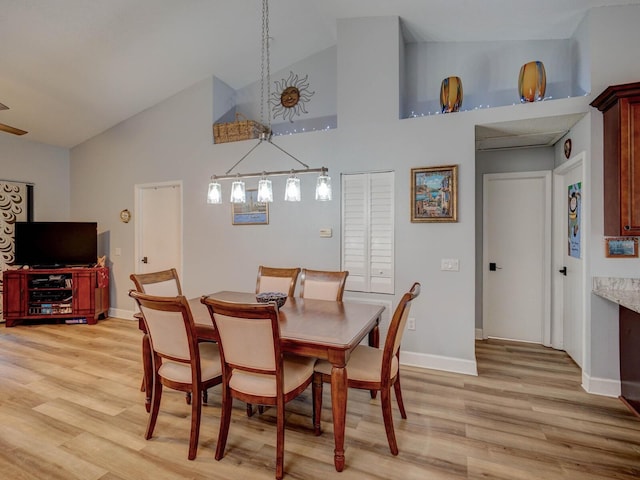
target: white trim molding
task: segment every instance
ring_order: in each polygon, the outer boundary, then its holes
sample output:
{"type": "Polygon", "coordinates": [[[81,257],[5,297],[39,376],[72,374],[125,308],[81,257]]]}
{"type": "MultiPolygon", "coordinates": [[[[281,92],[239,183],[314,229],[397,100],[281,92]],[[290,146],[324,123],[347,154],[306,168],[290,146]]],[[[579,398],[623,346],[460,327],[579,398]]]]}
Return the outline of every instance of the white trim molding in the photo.
{"type": "Polygon", "coordinates": [[[455,373],[477,376],[477,364],[475,360],[467,360],[459,358],[447,357],[438,355],[401,351],[400,356],[400,364],[408,366],[445,371],[455,373]]]}
{"type": "Polygon", "coordinates": [[[585,373],[583,369],[582,378],[582,387],[587,393],[611,397],[619,397],[621,394],[621,385],[619,380],[608,379],[604,378],[591,377],[585,373]]]}

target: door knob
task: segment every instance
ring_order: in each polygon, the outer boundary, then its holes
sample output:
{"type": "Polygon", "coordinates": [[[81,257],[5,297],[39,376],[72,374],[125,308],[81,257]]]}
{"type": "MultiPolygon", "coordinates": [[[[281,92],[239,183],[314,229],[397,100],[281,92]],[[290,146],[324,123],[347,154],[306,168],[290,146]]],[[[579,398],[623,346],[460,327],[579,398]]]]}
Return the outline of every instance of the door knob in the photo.
{"type": "Polygon", "coordinates": [[[567,268],[566,266],[562,266],[564,267],[559,270],[559,273],[562,273],[565,277],[567,274],[567,268]]]}

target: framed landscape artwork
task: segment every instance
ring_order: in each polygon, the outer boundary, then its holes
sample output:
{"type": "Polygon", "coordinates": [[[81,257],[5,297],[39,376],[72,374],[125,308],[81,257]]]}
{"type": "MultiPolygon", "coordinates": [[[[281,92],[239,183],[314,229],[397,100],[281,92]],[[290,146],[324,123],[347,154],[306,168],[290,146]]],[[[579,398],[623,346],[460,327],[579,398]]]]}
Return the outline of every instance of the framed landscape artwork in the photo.
{"type": "Polygon", "coordinates": [[[607,258],[633,258],[638,257],[638,237],[610,237],[605,239],[606,247],[605,253],[607,258]]]}
{"type": "Polygon", "coordinates": [[[250,225],[263,224],[265,225],[269,223],[268,203],[257,202],[257,190],[246,190],[246,203],[231,203],[232,213],[232,225],[250,225]]]}
{"type": "Polygon", "coordinates": [[[457,164],[447,166],[415,168],[411,169],[411,222],[457,222],[457,164]]]}

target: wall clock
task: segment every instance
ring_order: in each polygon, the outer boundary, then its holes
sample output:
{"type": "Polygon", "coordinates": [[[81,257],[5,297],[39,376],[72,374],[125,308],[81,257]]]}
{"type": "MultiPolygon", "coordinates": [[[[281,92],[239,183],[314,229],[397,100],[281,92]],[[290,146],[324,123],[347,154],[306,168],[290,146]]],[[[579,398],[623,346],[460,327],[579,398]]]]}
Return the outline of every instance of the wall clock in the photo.
{"type": "Polygon", "coordinates": [[[127,209],[123,209],[120,213],[120,219],[123,223],[127,223],[130,221],[131,217],[131,212],[127,209]]]}

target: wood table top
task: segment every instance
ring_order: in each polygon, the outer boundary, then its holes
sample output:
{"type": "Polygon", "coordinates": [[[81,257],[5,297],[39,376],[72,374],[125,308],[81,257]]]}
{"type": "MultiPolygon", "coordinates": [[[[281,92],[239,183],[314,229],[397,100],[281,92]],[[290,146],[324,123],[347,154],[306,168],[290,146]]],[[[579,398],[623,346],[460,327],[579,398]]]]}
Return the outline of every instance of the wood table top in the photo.
{"type": "MultiPolygon", "coordinates": [[[[355,302],[342,302],[288,297],[286,302],[279,310],[281,339],[285,342],[289,341],[308,344],[314,344],[335,349],[351,349],[365,337],[378,322],[385,307],[381,305],[355,302]]],[[[242,303],[256,303],[255,294],[246,292],[221,291],[208,295],[219,300],[242,303]]],[[[195,322],[199,325],[212,323],[207,309],[200,301],[200,297],[189,301],[195,322]]]]}

